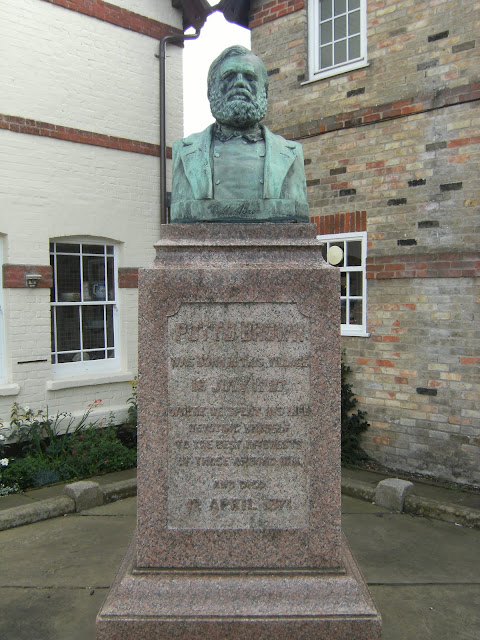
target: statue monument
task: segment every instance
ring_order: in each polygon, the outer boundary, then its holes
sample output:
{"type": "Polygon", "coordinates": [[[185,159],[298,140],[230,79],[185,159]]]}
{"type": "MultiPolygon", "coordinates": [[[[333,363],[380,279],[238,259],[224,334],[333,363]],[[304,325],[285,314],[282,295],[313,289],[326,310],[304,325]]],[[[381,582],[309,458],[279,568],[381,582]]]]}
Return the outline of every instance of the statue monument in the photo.
{"type": "Polygon", "coordinates": [[[173,146],[173,175],[171,209],[171,222],[309,222],[303,155],[301,144],[277,136],[258,123],[266,116],[267,104],[268,78],[266,69],[260,58],[242,46],[233,46],[226,49],[211,65],[208,76],[208,96],[212,113],[216,122],[204,131],[175,142],[173,146]]]}
{"type": "Polygon", "coordinates": [[[340,272],[323,261],[315,225],[309,223],[301,147],[258,126],[266,108],[266,71],[260,59],[241,47],[230,47],[210,67],[209,94],[216,123],[205,131],[175,143],[171,224],[162,225],[153,266],[139,273],[138,497],[136,534],[97,620],[97,640],[275,640],[347,640],[381,640],[381,620],[340,530],[340,272]]]}

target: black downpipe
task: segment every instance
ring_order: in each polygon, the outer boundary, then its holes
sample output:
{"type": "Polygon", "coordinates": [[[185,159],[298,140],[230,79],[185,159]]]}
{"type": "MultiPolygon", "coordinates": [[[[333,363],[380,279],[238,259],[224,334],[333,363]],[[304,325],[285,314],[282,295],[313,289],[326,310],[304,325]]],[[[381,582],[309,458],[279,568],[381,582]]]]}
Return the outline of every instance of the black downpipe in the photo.
{"type": "Polygon", "coordinates": [[[200,34],[200,30],[198,28],[194,34],[180,34],[164,36],[160,41],[159,57],[160,59],[160,151],[160,224],[168,224],[167,213],[166,168],[166,114],[165,110],[166,102],[165,92],[166,80],[166,47],[167,43],[182,42],[186,40],[193,40],[198,38],[200,34]]]}

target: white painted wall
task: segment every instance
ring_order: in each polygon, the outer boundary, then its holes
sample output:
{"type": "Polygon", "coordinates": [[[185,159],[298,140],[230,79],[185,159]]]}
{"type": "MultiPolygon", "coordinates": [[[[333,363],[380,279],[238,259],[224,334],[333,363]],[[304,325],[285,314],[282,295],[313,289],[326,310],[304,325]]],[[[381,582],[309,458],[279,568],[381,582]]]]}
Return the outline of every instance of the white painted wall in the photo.
{"type": "MultiPolygon", "coordinates": [[[[154,39],[91,17],[38,0],[9,0],[2,4],[2,18],[0,22],[0,76],[3,80],[0,95],[0,113],[18,116],[100,133],[155,143],[159,142],[159,77],[158,42],[154,39]]],[[[169,144],[182,135],[183,117],[181,88],[182,78],[182,50],[175,46],[168,46],[168,97],[167,112],[168,122],[167,139],[169,144]]],[[[173,10],[169,0],[156,3],[171,14],[173,10]]]]}
{"type": "Polygon", "coordinates": [[[124,244],[120,252],[120,266],[143,266],[150,263],[154,256],[153,243],[159,238],[159,157],[145,155],[0,130],[0,197],[2,202],[0,228],[7,236],[4,242],[5,262],[19,264],[25,263],[49,264],[49,238],[75,235],[89,235],[108,238],[124,244]]]}
{"type": "Polygon", "coordinates": [[[182,18],[179,12],[173,8],[170,0],[164,2],[157,0],[114,0],[111,3],[128,10],[173,26],[182,30],[182,18]]]}
{"type": "MultiPolygon", "coordinates": [[[[158,43],[153,39],[39,0],[9,0],[3,4],[0,25],[0,73],[2,77],[0,113],[137,140],[158,143],[158,43]]],[[[159,157],[0,130],[0,233],[4,263],[49,265],[49,240],[67,236],[106,238],[116,243],[118,268],[148,266],[154,259],[153,243],[159,238],[159,157]]],[[[118,372],[54,379],[50,363],[50,289],[2,289],[5,326],[4,380],[0,380],[0,421],[8,423],[13,400],[33,408],[48,407],[50,415],[63,410],[80,416],[94,399],[103,399],[96,416],[105,417],[112,409],[121,420],[131,391],[129,381],[137,370],[137,289],[118,290],[119,328],[116,345],[120,356],[118,372]]],[[[169,46],[167,65],[167,127],[169,143],[182,135],[181,48],[169,46]]],[[[119,0],[118,5],[181,28],[181,15],[172,9],[170,0],[119,0]]],[[[170,161],[167,178],[170,184],[170,161]]]]}

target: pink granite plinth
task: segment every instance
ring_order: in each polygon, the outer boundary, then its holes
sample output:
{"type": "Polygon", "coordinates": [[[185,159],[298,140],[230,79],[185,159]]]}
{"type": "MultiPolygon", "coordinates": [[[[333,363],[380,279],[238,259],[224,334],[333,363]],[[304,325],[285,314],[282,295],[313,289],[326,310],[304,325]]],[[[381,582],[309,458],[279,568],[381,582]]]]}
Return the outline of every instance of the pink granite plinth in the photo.
{"type": "Polygon", "coordinates": [[[351,556],[342,540],[340,518],[340,272],[323,261],[313,224],[173,224],[163,226],[154,267],[141,271],[139,281],[139,431],[137,535],[97,621],[99,640],[157,638],[264,639],[277,637],[372,640],[380,637],[380,620],[351,556]]]}
{"type": "Polygon", "coordinates": [[[97,622],[97,640],[253,640],[377,640],[381,640],[381,620],[349,549],[342,540],[342,572],[278,570],[260,571],[193,571],[150,569],[136,570],[134,541],[107,598],[97,622]]]}

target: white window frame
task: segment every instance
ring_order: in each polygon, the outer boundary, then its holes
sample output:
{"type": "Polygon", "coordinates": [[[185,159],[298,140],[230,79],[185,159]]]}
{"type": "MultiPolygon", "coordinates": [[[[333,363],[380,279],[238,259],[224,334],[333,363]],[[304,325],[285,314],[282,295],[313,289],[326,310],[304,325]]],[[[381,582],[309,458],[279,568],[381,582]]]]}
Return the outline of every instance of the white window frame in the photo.
{"type": "MultiPolygon", "coordinates": [[[[362,324],[341,324],[341,336],[355,336],[368,337],[367,328],[367,288],[366,269],[367,247],[367,232],[357,232],[323,235],[316,236],[318,240],[325,242],[327,252],[331,244],[340,241],[361,241],[361,266],[346,266],[338,267],[342,273],[351,272],[359,272],[363,274],[362,281],[362,296],[350,296],[348,288],[349,284],[347,278],[347,288],[345,296],[341,295],[341,299],[347,306],[348,311],[349,303],[347,299],[357,298],[362,300],[362,324]]],[[[348,314],[346,316],[348,320],[348,314]]]]}
{"type": "MultiPolygon", "coordinates": [[[[107,373],[119,371],[121,362],[120,353],[119,320],[118,305],[118,253],[116,244],[110,239],[90,237],[67,237],[63,238],[51,238],[50,243],[55,245],[60,244],[113,246],[114,269],[114,301],[86,301],[64,302],[51,300],[51,308],[63,306],[78,306],[83,307],[101,304],[111,306],[113,313],[113,333],[114,357],[95,360],[86,360],[77,362],[51,363],[52,377],[57,378],[107,373]]],[[[55,291],[58,291],[57,284],[57,266],[56,261],[53,273],[55,291]]],[[[80,269],[81,285],[81,291],[83,291],[83,269],[80,269]]],[[[53,357],[57,352],[56,347],[51,352],[51,361],[53,357]]],[[[54,331],[54,320],[52,320],[51,335],[54,331]]],[[[89,351],[83,349],[81,344],[81,353],[89,351]]]]}
{"type": "Polygon", "coordinates": [[[360,0],[360,56],[352,60],[344,62],[321,69],[320,64],[320,0],[309,0],[308,11],[308,48],[309,78],[308,82],[319,80],[364,67],[368,65],[367,54],[367,0],[360,0]]]}

